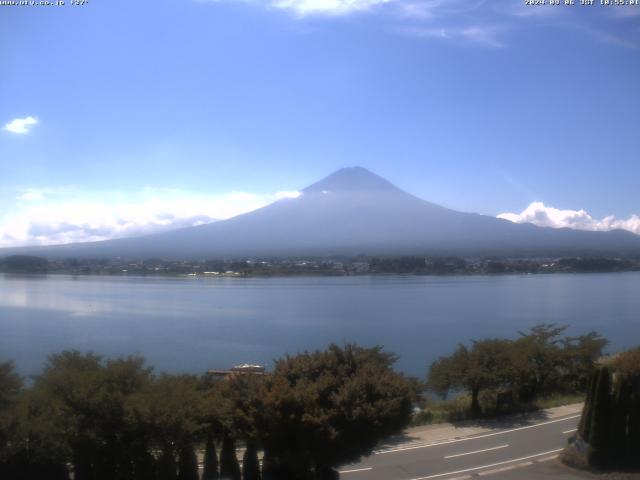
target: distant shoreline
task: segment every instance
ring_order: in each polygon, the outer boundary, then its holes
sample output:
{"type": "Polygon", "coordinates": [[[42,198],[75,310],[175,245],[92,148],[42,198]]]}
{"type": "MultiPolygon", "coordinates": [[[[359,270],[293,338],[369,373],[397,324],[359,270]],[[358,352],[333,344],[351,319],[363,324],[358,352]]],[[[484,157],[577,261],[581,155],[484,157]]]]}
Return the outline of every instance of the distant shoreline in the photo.
{"type": "Polygon", "coordinates": [[[0,259],[0,272],[19,274],[62,274],[75,275],[188,277],[221,278],[316,277],[338,277],[374,275],[451,276],[486,276],[511,274],[526,275],[556,273],[607,273],[640,271],[640,258],[582,257],[536,258],[479,258],[406,256],[398,257],[312,258],[209,260],[171,260],[153,259],[141,260],[107,259],[82,260],[78,259],[54,260],[33,256],[16,255],[0,259]]]}

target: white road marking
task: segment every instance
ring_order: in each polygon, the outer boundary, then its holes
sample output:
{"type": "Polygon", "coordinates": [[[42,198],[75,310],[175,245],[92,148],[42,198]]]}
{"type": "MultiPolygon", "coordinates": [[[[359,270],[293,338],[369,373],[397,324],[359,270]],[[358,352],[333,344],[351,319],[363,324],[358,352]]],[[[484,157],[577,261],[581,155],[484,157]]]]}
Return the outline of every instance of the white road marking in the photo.
{"type": "Polygon", "coordinates": [[[561,432],[564,434],[566,434],[574,432],[578,430],[579,429],[576,428],[568,430],[561,432]]]}
{"type": "Polygon", "coordinates": [[[365,467],[367,468],[352,469],[348,470],[344,470],[337,472],[341,474],[358,472],[365,471],[369,471],[373,469],[372,467],[365,467]]]}
{"type": "Polygon", "coordinates": [[[436,446],[449,444],[473,440],[479,439],[515,432],[547,425],[577,418],[581,416],[580,414],[567,417],[548,421],[537,424],[514,428],[513,429],[505,430],[474,436],[457,439],[453,439],[440,442],[429,443],[402,447],[396,447],[385,450],[375,451],[375,455],[391,453],[403,451],[436,446]]]}
{"type": "Polygon", "coordinates": [[[550,454],[559,452],[563,450],[563,448],[553,450],[536,454],[509,460],[486,465],[459,470],[451,472],[442,473],[428,476],[414,478],[410,480],[424,480],[463,473],[464,473],[476,470],[480,470],[510,463],[516,462],[550,454]]]}
{"type": "Polygon", "coordinates": [[[443,458],[447,459],[470,455],[484,452],[496,450],[509,447],[509,444],[504,444],[506,445],[502,445],[498,446],[470,452],[462,453],[446,456],[443,458]]]}
{"type": "MultiPolygon", "coordinates": [[[[550,456],[541,458],[537,458],[533,461],[529,461],[510,465],[488,470],[481,471],[473,475],[482,476],[491,475],[502,472],[524,467],[527,466],[534,465],[534,461],[539,463],[548,461],[556,459],[559,455],[555,454],[550,456]]],[[[472,478],[472,476],[470,475],[467,477],[472,478]]]]}

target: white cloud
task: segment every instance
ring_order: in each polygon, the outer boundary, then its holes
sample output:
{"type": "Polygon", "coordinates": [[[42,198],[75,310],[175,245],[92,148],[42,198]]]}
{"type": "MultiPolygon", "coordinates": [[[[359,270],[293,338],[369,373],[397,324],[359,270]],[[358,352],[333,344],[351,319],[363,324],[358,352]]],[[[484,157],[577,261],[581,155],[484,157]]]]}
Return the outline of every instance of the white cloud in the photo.
{"type": "Polygon", "coordinates": [[[590,27],[581,28],[598,41],[612,45],[634,50],[640,49],[640,46],[633,41],[624,38],[618,35],[602,30],[595,29],[590,27]]]}
{"type": "Polygon", "coordinates": [[[481,45],[498,48],[504,46],[498,39],[500,33],[505,30],[502,26],[484,26],[474,25],[476,26],[454,27],[409,27],[401,29],[402,32],[408,35],[419,37],[427,37],[450,41],[455,40],[481,45]]]}
{"type": "Polygon", "coordinates": [[[512,0],[299,0],[193,0],[204,2],[242,2],[266,8],[288,11],[298,18],[317,16],[344,16],[360,12],[384,13],[389,21],[384,23],[382,28],[388,28],[393,31],[426,39],[455,42],[462,46],[473,45],[500,47],[507,45],[507,33],[516,34],[518,30],[530,29],[542,24],[550,28],[582,30],[597,41],[620,47],[637,50],[640,46],[637,37],[638,30],[620,28],[619,23],[628,19],[635,20],[640,14],[640,8],[613,8],[597,5],[592,8],[603,10],[602,15],[598,15],[598,29],[594,28],[592,17],[584,9],[562,8],[533,8],[512,0]]]}
{"type": "Polygon", "coordinates": [[[213,2],[230,1],[241,1],[278,9],[290,11],[299,16],[322,15],[342,15],[369,10],[373,7],[383,4],[401,1],[402,0],[266,0],[262,1],[256,0],[208,0],[213,2]]]}
{"type": "Polygon", "coordinates": [[[398,5],[400,13],[405,17],[423,20],[430,19],[435,15],[437,10],[440,5],[440,1],[437,0],[433,1],[411,2],[400,2],[398,5]]]}
{"type": "Polygon", "coordinates": [[[640,8],[636,5],[626,5],[622,6],[618,6],[621,8],[610,9],[614,18],[622,18],[620,19],[634,18],[640,15],[640,8]]]}
{"type": "Polygon", "coordinates": [[[466,0],[263,0],[200,0],[212,2],[242,2],[273,9],[289,11],[299,18],[315,16],[344,16],[355,13],[384,11],[395,23],[394,31],[423,38],[434,38],[450,41],[458,41],[463,44],[474,44],[493,47],[500,47],[504,44],[497,38],[507,29],[493,24],[495,17],[487,6],[487,0],[470,1],[466,0]],[[390,8],[383,9],[379,8],[388,5],[390,8]]]}
{"type": "Polygon", "coordinates": [[[546,206],[541,202],[532,202],[525,210],[520,213],[503,213],[496,217],[504,219],[517,223],[532,223],[539,226],[557,228],[568,228],[595,231],[605,231],[617,229],[623,229],[640,235],[640,216],[633,215],[627,219],[618,219],[613,216],[608,216],[602,219],[593,218],[586,210],[563,210],[546,206]]]}
{"type": "Polygon", "coordinates": [[[29,132],[31,127],[38,123],[38,119],[32,116],[28,116],[24,118],[17,118],[4,125],[3,129],[11,133],[18,134],[25,134],[29,132]]]}
{"type": "Polygon", "coordinates": [[[44,199],[45,197],[43,192],[36,190],[27,190],[17,197],[18,200],[26,201],[31,202],[40,201],[44,199]]]}
{"type": "Polygon", "coordinates": [[[28,190],[21,197],[29,196],[33,201],[0,220],[0,247],[59,244],[77,242],[95,241],[147,234],[181,227],[194,226],[252,211],[279,199],[298,197],[301,193],[289,191],[272,194],[255,194],[244,192],[234,192],[217,195],[204,195],[176,190],[147,189],[140,194],[140,198],[126,201],[118,200],[122,194],[112,195],[106,194],[96,200],[83,199],[82,194],[65,195],[58,193],[53,201],[35,201],[37,190],[28,190]]]}
{"type": "Polygon", "coordinates": [[[296,191],[280,191],[275,194],[275,198],[277,199],[292,198],[298,198],[301,194],[302,196],[302,192],[296,191]]]}
{"type": "Polygon", "coordinates": [[[290,10],[299,15],[327,14],[334,15],[341,15],[360,11],[364,11],[381,4],[390,3],[396,0],[272,0],[271,5],[276,8],[290,10]]]}

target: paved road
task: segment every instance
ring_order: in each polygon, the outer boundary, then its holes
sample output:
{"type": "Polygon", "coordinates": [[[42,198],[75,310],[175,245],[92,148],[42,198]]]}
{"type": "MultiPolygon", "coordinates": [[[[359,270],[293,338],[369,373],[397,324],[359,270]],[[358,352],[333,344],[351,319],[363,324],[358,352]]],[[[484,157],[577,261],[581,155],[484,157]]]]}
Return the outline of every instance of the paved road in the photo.
{"type": "Polygon", "coordinates": [[[635,477],[616,476],[606,476],[596,475],[564,466],[557,460],[551,461],[543,462],[495,473],[490,475],[486,480],[617,480],[631,480],[635,477]]]}
{"type": "Polygon", "coordinates": [[[542,418],[469,436],[440,440],[433,442],[426,440],[403,442],[383,448],[356,464],[340,467],[341,480],[449,480],[474,476],[493,474],[517,467],[523,467],[555,457],[567,443],[567,439],[575,430],[579,420],[579,414],[571,414],[560,417],[547,419],[542,418]]]}

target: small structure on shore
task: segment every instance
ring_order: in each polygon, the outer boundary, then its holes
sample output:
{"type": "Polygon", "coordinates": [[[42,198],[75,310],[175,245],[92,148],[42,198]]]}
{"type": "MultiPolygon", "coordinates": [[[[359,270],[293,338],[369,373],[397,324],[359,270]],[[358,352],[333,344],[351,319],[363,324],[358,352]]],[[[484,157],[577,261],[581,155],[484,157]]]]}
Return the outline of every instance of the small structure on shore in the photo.
{"type": "Polygon", "coordinates": [[[206,371],[207,376],[211,377],[226,378],[233,377],[241,375],[265,375],[265,367],[261,365],[242,364],[234,366],[227,370],[215,369],[210,369],[206,371]]]}

